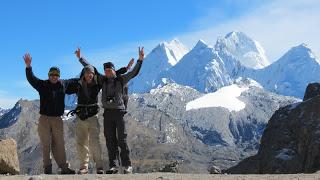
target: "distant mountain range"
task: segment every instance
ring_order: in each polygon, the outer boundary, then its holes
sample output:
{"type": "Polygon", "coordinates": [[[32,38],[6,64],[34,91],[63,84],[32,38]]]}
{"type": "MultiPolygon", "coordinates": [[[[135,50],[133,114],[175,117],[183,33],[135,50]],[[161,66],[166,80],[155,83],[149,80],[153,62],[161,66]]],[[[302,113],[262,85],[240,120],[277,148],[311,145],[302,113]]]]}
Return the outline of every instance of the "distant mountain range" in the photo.
{"type": "Polygon", "coordinates": [[[195,47],[188,51],[181,42],[176,39],[169,43],[163,42],[155,48],[149,53],[143,66],[140,75],[131,83],[129,88],[131,92],[148,92],[152,89],[169,82],[175,82],[179,84],[191,87],[205,93],[214,92],[220,88],[232,84],[238,77],[250,78],[258,82],[267,90],[283,95],[296,97],[302,99],[305,88],[308,83],[320,80],[320,61],[306,44],[302,44],[292,48],[278,60],[271,64],[265,55],[265,51],[259,43],[241,32],[232,32],[223,37],[219,38],[214,46],[207,45],[203,40],[199,40],[195,47]]]}

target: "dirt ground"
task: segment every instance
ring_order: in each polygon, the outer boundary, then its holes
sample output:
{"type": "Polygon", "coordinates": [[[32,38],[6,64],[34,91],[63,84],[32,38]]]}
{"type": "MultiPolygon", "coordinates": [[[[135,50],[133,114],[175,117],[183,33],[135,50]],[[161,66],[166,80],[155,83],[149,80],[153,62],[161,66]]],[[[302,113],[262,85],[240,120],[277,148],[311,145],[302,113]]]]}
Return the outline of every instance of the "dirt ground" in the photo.
{"type": "Polygon", "coordinates": [[[113,175],[97,175],[93,174],[85,175],[47,175],[25,176],[21,175],[17,176],[0,176],[0,180],[60,180],[58,179],[75,180],[81,179],[88,180],[105,180],[103,179],[110,180],[207,180],[205,179],[214,180],[320,180],[320,174],[300,174],[278,175],[220,175],[198,174],[182,174],[160,173],[151,173],[149,174],[139,174],[125,175],[121,174],[113,175]]]}

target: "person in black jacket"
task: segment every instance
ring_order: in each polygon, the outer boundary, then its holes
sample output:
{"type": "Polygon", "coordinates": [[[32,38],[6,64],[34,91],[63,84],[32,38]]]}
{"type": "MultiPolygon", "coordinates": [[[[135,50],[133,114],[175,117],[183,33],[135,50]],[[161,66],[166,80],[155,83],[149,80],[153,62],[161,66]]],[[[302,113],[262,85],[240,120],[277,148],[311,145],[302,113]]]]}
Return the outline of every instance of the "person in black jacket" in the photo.
{"type": "MultiPolygon", "coordinates": [[[[79,79],[77,79],[78,82],[75,86],[74,84],[67,89],[67,93],[70,94],[76,93],[78,97],[77,107],[75,111],[77,116],[76,121],[76,137],[78,157],[80,162],[79,174],[88,174],[89,154],[91,154],[93,159],[96,164],[97,174],[103,174],[103,168],[101,154],[101,144],[99,139],[100,129],[100,125],[98,119],[99,106],[98,105],[98,95],[100,91],[102,86],[102,82],[99,83],[97,75],[98,74],[97,69],[90,65],[88,65],[83,68],[79,79]]],[[[127,67],[123,67],[117,71],[118,74],[122,74],[126,73],[128,69],[130,69],[133,63],[134,62],[130,61],[127,67]]],[[[81,54],[80,49],[78,48],[75,53],[80,60],[81,54]]]]}
{"type": "Polygon", "coordinates": [[[38,133],[40,140],[42,149],[44,172],[46,174],[52,174],[51,153],[50,155],[51,149],[55,160],[57,164],[61,169],[61,174],[75,174],[75,171],[69,168],[66,159],[65,144],[64,139],[63,122],[61,116],[63,115],[65,106],[64,101],[65,95],[65,91],[68,87],[68,86],[74,82],[74,79],[66,80],[59,80],[60,72],[59,68],[55,67],[51,67],[48,74],[49,78],[48,80],[41,80],[36,77],[33,73],[32,69],[31,64],[32,59],[29,53],[28,53],[23,56],[26,66],[26,76],[28,81],[33,88],[37,90],[40,96],[40,115],[38,127],[38,133]]]}

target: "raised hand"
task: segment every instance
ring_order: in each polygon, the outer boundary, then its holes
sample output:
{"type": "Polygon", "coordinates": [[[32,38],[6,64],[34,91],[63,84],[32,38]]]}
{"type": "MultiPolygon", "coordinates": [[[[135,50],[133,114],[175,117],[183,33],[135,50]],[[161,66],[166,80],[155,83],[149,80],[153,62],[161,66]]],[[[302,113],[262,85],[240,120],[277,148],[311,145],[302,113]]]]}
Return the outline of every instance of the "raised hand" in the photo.
{"type": "Polygon", "coordinates": [[[81,57],[81,51],[79,47],[78,47],[76,51],[74,52],[78,59],[82,58],[81,57]]]}
{"type": "Polygon", "coordinates": [[[142,61],[144,58],[144,47],[140,47],[142,48],[139,47],[139,61],[140,59],[142,61]]]}
{"type": "Polygon", "coordinates": [[[23,56],[24,62],[25,60],[26,67],[30,67],[31,66],[32,58],[30,54],[28,53],[27,53],[23,56]]]}
{"type": "Polygon", "coordinates": [[[129,70],[132,66],[134,63],[134,58],[132,58],[127,66],[127,70],[129,70]]]}

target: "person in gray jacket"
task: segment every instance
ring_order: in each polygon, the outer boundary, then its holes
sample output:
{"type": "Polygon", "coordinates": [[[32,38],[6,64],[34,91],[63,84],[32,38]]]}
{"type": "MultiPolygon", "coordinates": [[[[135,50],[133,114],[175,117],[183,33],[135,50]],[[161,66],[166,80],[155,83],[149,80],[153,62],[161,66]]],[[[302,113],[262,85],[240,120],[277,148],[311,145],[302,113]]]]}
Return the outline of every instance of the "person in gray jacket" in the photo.
{"type": "MultiPolygon", "coordinates": [[[[106,143],[108,151],[109,161],[109,170],[105,173],[109,174],[113,174],[118,173],[119,169],[117,162],[118,152],[119,154],[118,145],[120,148],[120,154],[121,164],[124,168],[124,174],[132,173],[133,169],[129,155],[129,148],[127,144],[127,138],[126,125],[124,120],[124,116],[126,112],[126,108],[124,100],[124,96],[125,92],[124,88],[128,83],[131,79],[138,75],[141,68],[144,57],[144,48],[139,48],[139,58],[133,70],[123,75],[117,75],[114,64],[111,62],[104,63],[104,67],[105,75],[99,74],[98,72],[98,79],[103,82],[102,85],[102,102],[104,110],[104,134],[106,139],[106,143]]],[[[91,65],[83,59],[80,59],[80,62],[84,65],[91,65]]]]}

